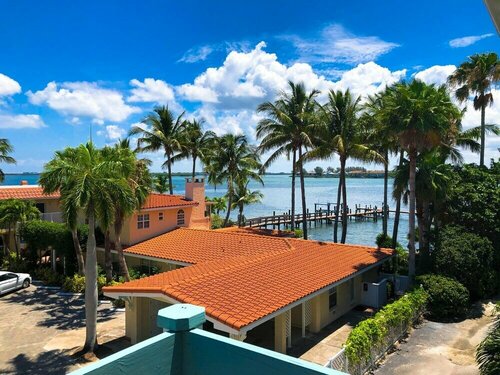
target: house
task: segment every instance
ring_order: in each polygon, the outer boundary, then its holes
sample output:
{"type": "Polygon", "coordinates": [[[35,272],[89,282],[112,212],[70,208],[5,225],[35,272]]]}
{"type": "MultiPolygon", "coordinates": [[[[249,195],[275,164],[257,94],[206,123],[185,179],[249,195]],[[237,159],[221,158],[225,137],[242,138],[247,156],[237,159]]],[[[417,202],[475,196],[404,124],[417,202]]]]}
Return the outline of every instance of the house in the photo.
{"type": "MultiPolygon", "coordinates": [[[[11,199],[16,199],[34,202],[36,206],[41,213],[41,219],[54,222],[62,222],[62,216],[60,204],[60,197],[59,193],[56,193],[48,195],[43,193],[43,188],[37,185],[28,185],[24,179],[19,186],[14,186],[10,185],[0,186],[0,201],[11,199]]],[[[15,241],[20,239],[16,237],[16,228],[10,231],[6,230],[2,230],[2,239],[4,244],[12,250],[15,246],[15,241]]]]}
{"type": "Polygon", "coordinates": [[[84,367],[70,374],[75,375],[130,374],[140,374],[189,375],[193,374],[218,375],[232,374],[249,375],[257,373],[263,375],[279,374],[298,375],[318,375],[322,374],[339,375],[345,375],[344,373],[244,343],[233,340],[199,329],[205,320],[205,313],[202,307],[184,304],[180,304],[160,310],[157,317],[153,317],[157,322],[159,329],[163,332],[154,337],[84,367]]]}
{"type": "Polygon", "coordinates": [[[113,298],[124,298],[126,302],[126,334],[134,344],[162,332],[153,321],[160,309],[174,304],[185,303],[204,306],[209,324],[205,328],[232,338],[249,342],[261,342],[272,336],[272,349],[283,354],[291,344],[293,335],[305,335],[306,331],[317,332],[363,302],[368,283],[373,284],[379,280],[379,266],[393,256],[392,250],[353,245],[339,244],[251,233],[246,230],[215,230],[179,228],[129,247],[124,252],[129,264],[146,261],[165,272],[112,287],[103,288],[104,294],[113,298]]]}

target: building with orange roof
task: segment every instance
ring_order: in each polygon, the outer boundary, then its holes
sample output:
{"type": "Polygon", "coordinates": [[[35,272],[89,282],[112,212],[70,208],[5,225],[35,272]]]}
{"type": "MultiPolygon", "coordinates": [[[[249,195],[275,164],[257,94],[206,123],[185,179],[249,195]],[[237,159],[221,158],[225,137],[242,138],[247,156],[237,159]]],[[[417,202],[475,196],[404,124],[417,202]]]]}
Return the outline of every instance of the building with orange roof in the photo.
{"type": "Polygon", "coordinates": [[[299,328],[304,336],[306,331],[317,332],[355,307],[364,303],[364,293],[369,293],[364,284],[379,281],[378,270],[381,264],[393,256],[392,250],[281,237],[257,232],[234,230],[207,230],[180,228],[137,244],[126,249],[127,264],[139,259],[162,265],[158,267],[165,272],[112,287],[104,287],[104,294],[113,298],[126,298],[126,334],[134,344],[158,333],[154,319],[159,309],[176,303],[189,303],[205,307],[208,320],[213,324],[211,328],[222,334],[242,340],[257,341],[253,330],[260,326],[274,331],[274,350],[284,353],[291,344],[293,327],[299,328]]]}

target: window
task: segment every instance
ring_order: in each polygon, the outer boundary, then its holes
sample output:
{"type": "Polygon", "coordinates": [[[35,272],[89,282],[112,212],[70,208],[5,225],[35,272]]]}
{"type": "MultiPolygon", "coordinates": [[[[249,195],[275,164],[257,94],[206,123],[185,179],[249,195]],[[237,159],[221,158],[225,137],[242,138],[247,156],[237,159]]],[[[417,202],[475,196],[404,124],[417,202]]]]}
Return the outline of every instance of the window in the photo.
{"type": "Polygon", "coordinates": [[[163,212],[159,212],[158,216],[159,220],[159,221],[163,221],[164,216],[163,212]]]}
{"type": "Polygon", "coordinates": [[[10,273],[9,274],[5,274],[0,276],[0,281],[4,281],[12,279],[14,279],[18,278],[18,276],[14,274],[10,273]]]}
{"type": "Polygon", "coordinates": [[[185,223],[185,215],[184,210],[179,210],[177,213],[177,225],[184,225],[185,223]]]}
{"type": "Polygon", "coordinates": [[[138,229],[142,229],[149,228],[150,226],[150,219],[149,214],[141,214],[137,216],[137,227],[138,229]]]}
{"type": "Polygon", "coordinates": [[[329,309],[332,310],[337,306],[337,289],[338,288],[334,287],[329,290],[329,309]]]}
{"type": "Polygon", "coordinates": [[[43,203],[36,203],[36,207],[42,214],[45,213],[45,204],[43,203]]]}

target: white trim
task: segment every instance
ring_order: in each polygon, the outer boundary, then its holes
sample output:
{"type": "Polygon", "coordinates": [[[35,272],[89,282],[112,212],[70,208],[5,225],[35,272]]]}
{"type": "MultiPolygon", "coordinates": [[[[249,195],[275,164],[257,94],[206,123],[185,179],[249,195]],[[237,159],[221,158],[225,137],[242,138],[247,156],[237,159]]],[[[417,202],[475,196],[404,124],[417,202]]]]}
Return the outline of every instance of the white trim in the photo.
{"type": "Polygon", "coordinates": [[[141,214],[139,213],[143,212],[160,211],[174,209],[185,208],[194,207],[199,205],[199,202],[194,202],[193,200],[193,204],[179,205],[175,206],[171,206],[157,207],[153,208],[141,209],[135,212],[137,214],[141,214]]]}
{"type": "MultiPolygon", "coordinates": [[[[104,294],[105,296],[117,299],[117,298],[130,297],[137,297],[154,298],[172,304],[176,304],[183,303],[170,297],[169,297],[162,293],[152,293],[118,292],[105,292],[104,294]]],[[[240,335],[244,333],[242,332],[230,327],[211,317],[206,315],[207,320],[213,323],[214,328],[231,334],[240,335]]]]}
{"type": "MultiPolygon", "coordinates": [[[[132,253],[126,252],[126,249],[124,249],[124,255],[127,256],[148,260],[157,261],[162,263],[173,264],[183,266],[189,266],[194,264],[190,263],[172,260],[165,258],[160,258],[143,255],[132,253]]],[[[102,251],[106,250],[104,248],[100,247],[96,247],[96,250],[102,251]]],[[[117,250],[111,248],[111,252],[114,254],[118,254],[117,250]]],[[[167,272],[169,271],[164,271],[167,272]]]]}

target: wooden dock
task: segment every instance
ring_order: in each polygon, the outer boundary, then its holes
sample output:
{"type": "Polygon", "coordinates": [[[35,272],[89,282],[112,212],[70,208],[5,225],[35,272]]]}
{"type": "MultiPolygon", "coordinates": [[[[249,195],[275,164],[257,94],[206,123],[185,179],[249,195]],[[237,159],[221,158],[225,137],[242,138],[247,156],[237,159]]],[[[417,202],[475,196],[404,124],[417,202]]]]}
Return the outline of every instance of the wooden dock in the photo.
{"type": "MultiPolygon", "coordinates": [[[[295,224],[298,229],[300,224],[304,221],[308,222],[310,227],[313,225],[331,224],[335,219],[336,205],[329,203],[316,203],[314,212],[307,211],[304,219],[302,213],[294,215],[295,224]]],[[[291,229],[292,217],[290,211],[278,215],[274,210],[272,215],[245,219],[244,227],[264,228],[281,229],[291,229]]],[[[347,216],[350,221],[376,221],[384,215],[384,210],[376,206],[368,205],[355,205],[354,210],[347,208],[347,216]]],[[[343,206],[339,210],[339,221],[343,214],[343,206]]],[[[389,215],[390,212],[396,212],[387,207],[385,214],[389,215]]],[[[409,213],[406,211],[401,211],[401,213],[409,213]]]]}

